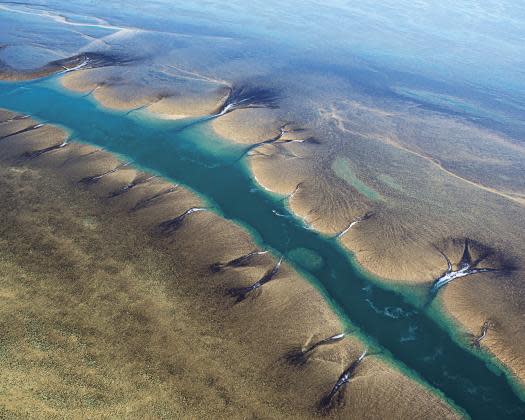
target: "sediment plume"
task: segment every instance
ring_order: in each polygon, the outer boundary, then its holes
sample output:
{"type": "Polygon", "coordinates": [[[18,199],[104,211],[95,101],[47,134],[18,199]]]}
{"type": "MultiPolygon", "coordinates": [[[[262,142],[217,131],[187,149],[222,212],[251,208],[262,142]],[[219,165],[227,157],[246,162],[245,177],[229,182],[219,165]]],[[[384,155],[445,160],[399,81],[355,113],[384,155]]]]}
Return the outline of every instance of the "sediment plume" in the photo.
{"type": "Polygon", "coordinates": [[[298,133],[305,131],[305,129],[295,127],[290,123],[285,123],[279,127],[279,133],[273,137],[252,144],[246,148],[241,157],[241,158],[249,155],[253,155],[254,151],[258,148],[265,145],[280,144],[297,143],[312,142],[316,141],[314,137],[300,138],[285,138],[286,134],[287,135],[298,133]]]}
{"type": "Polygon", "coordinates": [[[250,286],[246,287],[236,288],[232,288],[228,289],[227,293],[232,297],[236,298],[236,304],[246,299],[248,295],[254,292],[259,290],[263,285],[273,280],[278,273],[283,260],[282,256],[275,265],[274,267],[269,270],[256,282],[250,286]]]}
{"type": "Polygon", "coordinates": [[[0,136],[0,140],[2,140],[21,134],[31,131],[36,130],[44,126],[46,124],[42,123],[37,123],[25,128],[16,131],[3,136],[0,136]]]}
{"type": "Polygon", "coordinates": [[[322,397],[319,403],[319,409],[323,412],[329,411],[332,407],[333,399],[338,393],[340,397],[337,402],[340,404],[342,403],[344,395],[344,388],[354,375],[356,370],[363,360],[367,354],[366,348],[361,355],[353,362],[350,365],[340,376],[332,388],[329,393],[322,397]]]}
{"type": "Polygon", "coordinates": [[[203,116],[177,129],[181,131],[193,126],[214,120],[238,110],[265,109],[278,109],[278,104],[279,96],[274,90],[261,87],[249,86],[236,86],[227,88],[228,92],[226,98],[216,111],[208,115],[203,116]]]}
{"type": "Polygon", "coordinates": [[[136,61],[136,59],[129,57],[125,57],[120,54],[104,52],[85,52],[74,56],[51,62],[47,65],[53,67],[58,66],[63,68],[64,72],[67,72],[82,68],[89,69],[113,66],[121,66],[128,65],[136,61]]]}
{"type": "Polygon", "coordinates": [[[301,182],[296,185],[296,186],[292,191],[283,198],[283,201],[288,200],[286,201],[290,201],[299,190],[301,188],[302,184],[302,182],[301,182]]]}
{"type": "Polygon", "coordinates": [[[487,336],[489,329],[494,327],[494,323],[489,320],[486,320],[481,327],[479,335],[471,337],[471,345],[476,348],[479,349],[481,348],[481,341],[487,336]]]}
{"type": "Polygon", "coordinates": [[[480,273],[497,272],[502,269],[483,267],[479,267],[477,266],[490,255],[490,252],[485,252],[480,255],[480,257],[473,261],[472,258],[469,247],[469,239],[467,238],[464,242],[464,248],[463,253],[455,271],[452,267],[452,264],[449,258],[442,252],[441,253],[447,261],[447,270],[438,278],[432,284],[430,291],[430,296],[435,297],[440,289],[456,279],[480,273]]]}
{"type": "Polygon", "coordinates": [[[159,224],[157,228],[158,232],[165,235],[170,235],[176,232],[181,226],[183,222],[189,215],[194,213],[209,210],[204,207],[191,207],[177,217],[167,220],[159,224]]]}
{"type": "Polygon", "coordinates": [[[156,175],[150,175],[142,174],[134,179],[129,183],[114,191],[108,194],[108,198],[114,198],[119,196],[129,191],[137,186],[144,184],[156,178],[156,175]]]}
{"type": "Polygon", "coordinates": [[[269,251],[252,251],[252,252],[224,263],[218,262],[215,263],[210,266],[210,270],[213,272],[218,272],[228,268],[234,268],[243,267],[249,265],[254,258],[254,257],[267,254],[269,251]]]}
{"type": "Polygon", "coordinates": [[[284,356],[284,360],[289,364],[293,366],[304,366],[317,348],[338,342],[342,340],[347,336],[348,332],[343,332],[328,337],[318,341],[312,344],[305,348],[301,347],[295,348],[287,352],[284,356]]]}
{"type": "Polygon", "coordinates": [[[0,120],[0,124],[2,124],[9,123],[14,121],[18,121],[30,118],[30,115],[15,115],[14,117],[1,121],[0,120]]]}
{"type": "Polygon", "coordinates": [[[255,86],[233,86],[230,91],[225,101],[215,114],[211,117],[218,117],[227,114],[236,110],[245,109],[261,108],[274,109],[278,108],[279,95],[274,90],[255,86]]]}
{"type": "Polygon", "coordinates": [[[116,166],[116,167],[107,171],[97,175],[89,176],[83,178],[78,181],[78,183],[84,185],[89,186],[99,182],[101,179],[118,171],[130,165],[132,163],[130,162],[126,162],[116,166]]]}
{"type": "Polygon", "coordinates": [[[142,199],[135,204],[128,212],[135,212],[144,208],[148,207],[156,202],[160,199],[164,197],[177,191],[179,185],[173,185],[149,197],[142,199]]]}
{"type": "Polygon", "coordinates": [[[20,157],[23,161],[25,159],[29,160],[38,158],[40,156],[53,151],[62,149],[68,145],[68,139],[67,139],[62,142],[57,144],[40,149],[33,151],[28,152],[24,152],[20,157]]]}
{"type": "Polygon", "coordinates": [[[113,66],[123,66],[128,65],[136,61],[134,58],[126,57],[116,53],[90,52],[84,52],[73,56],[49,62],[45,65],[39,68],[31,70],[17,70],[0,61],[0,80],[28,80],[40,78],[55,74],[63,74],[80,70],[92,69],[97,68],[113,66]]]}
{"type": "Polygon", "coordinates": [[[373,216],[373,212],[367,212],[366,214],[357,218],[353,221],[344,229],[335,236],[335,238],[340,238],[344,236],[352,227],[361,222],[369,219],[373,216]]]}
{"type": "Polygon", "coordinates": [[[169,98],[173,95],[169,93],[160,93],[156,95],[155,95],[153,99],[152,99],[148,102],[142,105],[132,109],[126,112],[126,115],[130,115],[131,113],[143,110],[145,110],[158,103],[165,99],[169,98]]]}

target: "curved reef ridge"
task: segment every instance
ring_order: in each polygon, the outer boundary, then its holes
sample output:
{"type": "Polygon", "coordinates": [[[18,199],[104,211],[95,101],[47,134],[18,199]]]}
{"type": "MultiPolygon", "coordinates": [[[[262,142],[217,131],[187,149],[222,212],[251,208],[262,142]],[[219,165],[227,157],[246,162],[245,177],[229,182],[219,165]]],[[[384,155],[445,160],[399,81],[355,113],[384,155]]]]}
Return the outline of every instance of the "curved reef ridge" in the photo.
{"type": "MultiPolygon", "coordinates": [[[[139,171],[102,150],[70,140],[63,130],[47,125],[7,137],[0,144],[2,203],[1,279],[3,337],[1,375],[9,380],[9,387],[4,391],[2,408],[4,415],[43,416],[204,416],[313,418],[319,416],[318,403],[345,370],[363,352],[364,344],[350,331],[342,338],[340,322],[318,291],[297,275],[285,262],[277,261],[263,250],[257,250],[245,231],[208,211],[190,211],[205,207],[199,198],[185,189],[139,171]],[[259,281],[259,296],[233,304],[225,292],[234,288],[249,287],[259,281]],[[283,356],[298,344],[310,355],[300,369],[283,356]],[[164,230],[166,220],[177,220],[176,229],[164,230]],[[78,181],[99,177],[96,183],[78,181]]],[[[333,418],[376,417],[417,418],[421,416],[458,419],[459,415],[425,387],[401,373],[379,356],[367,357],[345,382],[347,391],[338,404],[325,412],[333,418]]],[[[0,110],[1,133],[19,132],[21,120],[31,128],[37,122],[0,110]]]]}

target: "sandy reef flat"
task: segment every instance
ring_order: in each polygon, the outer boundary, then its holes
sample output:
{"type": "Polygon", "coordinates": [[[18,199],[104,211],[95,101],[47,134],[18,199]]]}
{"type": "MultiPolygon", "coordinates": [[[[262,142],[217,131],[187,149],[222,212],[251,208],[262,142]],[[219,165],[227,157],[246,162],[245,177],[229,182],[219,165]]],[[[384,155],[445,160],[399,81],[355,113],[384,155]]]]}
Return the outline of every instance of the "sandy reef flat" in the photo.
{"type": "MultiPolygon", "coordinates": [[[[288,350],[339,333],[344,327],[319,292],[285,264],[275,279],[262,287],[260,295],[238,303],[224,292],[230,288],[250,285],[276,263],[273,257],[262,254],[245,267],[226,269],[214,274],[210,269],[212,263],[229,261],[256,249],[246,232],[206,210],[188,215],[173,233],[166,236],[159,231],[160,223],[204,203],[190,191],[136,170],[104,151],[74,141],[60,148],[48,149],[63,143],[67,133],[49,124],[1,139],[2,238],[0,248],[2,311],[1,375],[6,381],[0,391],[3,416],[37,418],[41,416],[92,417],[230,417],[309,418],[318,416],[317,404],[343,371],[362,352],[365,345],[353,336],[318,350],[303,368],[290,366],[282,359],[288,350]],[[121,190],[135,181],[133,188],[121,190]]],[[[377,418],[386,414],[393,418],[458,418],[457,414],[436,395],[402,373],[377,354],[364,358],[340,405],[327,414],[335,418],[377,418]]],[[[20,130],[22,120],[27,128],[36,125],[31,119],[13,120],[15,113],[0,111],[1,137],[20,130]]]]}
{"type": "Polygon", "coordinates": [[[131,71],[123,71],[118,68],[95,68],[80,72],[72,72],[64,76],[61,80],[62,85],[68,89],[92,95],[100,104],[108,108],[118,110],[146,109],[157,117],[173,119],[196,117],[214,113],[224,101],[228,93],[228,87],[207,83],[198,83],[192,88],[189,83],[181,84],[169,78],[161,83],[152,84],[151,76],[149,84],[141,74],[135,74],[131,71]]]}
{"type": "MultiPolygon", "coordinates": [[[[481,259],[480,266],[495,270],[457,279],[440,292],[435,301],[468,337],[477,336],[483,324],[488,321],[492,325],[482,345],[501,360],[522,383],[525,379],[525,358],[521,338],[525,332],[522,320],[525,297],[523,284],[525,213],[522,178],[510,175],[512,171],[524,172],[525,150],[519,142],[493,131],[481,128],[459,118],[428,111],[407,110],[395,103],[378,106],[361,97],[361,101],[346,101],[319,111],[321,119],[328,128],[328,139],[318,135],[319,142],[264,143],[261,139],[270,138],[271,120],[252,126],[248,123],[262,114],[248,109],[243,116],[231,116],[227,122],[217,120],[212,124],[219,134],[240,143],[251,137],[261,145],[250,152],[249,165],[257,181],[265,188],[287,197],[290,208],[310,226],[330,236],[339,235],[343,245],[354,254],[364,269],[395,287],[411,287],[419,297],[422,306],[433,281],[446,272],[448,256],[454,268],[459,264],[466,239],[470,240],[469,249],[475,259],[481,259]],[[234,124],[240,124],[245,124],[238,135],[234,124]]],[[[274,118],[273,127],[279,127],[280,120],[274,118]]]]}
{"type": "MultiPolygon", "coordinates": [[[[485,321],[493,325],[481,345],[506,365],[519,381],[525,381],[525,356],[520,338],[525,335],[522,318],[525,296],[522,285],[525,250],[521,232],[525,231],[525,207],[522,202],[523,187],[519,178],[513,180],[500,169],[523,165],[523,146],[500,134],[476,126],[459,118],[424,110],[416,111],[396,102],[376,104],[371,98],[360,97],[353,101],[345,100],[319,107],[316,126],[291,120],[278,109],[264,107],[237,109],[210,121],[209,125],[220,137],[248,147],[245,158],[254,177],[262,187],[286,197],[291,210],[313,228],[330,236],[341,235],[340,242],[353,253],[364,269],[395,287],[411,287],[423,306],[431,285],[448,267],[442,252],[457,266],[466,237],[479,246],[472,253],[488,253],[481,266],[500,270],[455,280],[441,291],[434,300],[457,325],[466,338],[477,335],[485,321]],[[453,138],[454,149],[448,148],[446,140],[453,138]]],[[[158,77],[152,74],[140,82],[131,77],[123,83],[120,74],[134,74],[135,70],[110,66],[71,72],[60,79],[64,87],[91,95],[103,105],[113,109],[144,112],[163,118],[206,118],[221,111],[229,99],[227,88],[215,82],[188,86],[183,81],[181,91],[201,98],[196,102],[174,91],[168,95],[165,88],[157,87],[158,77]]]]}

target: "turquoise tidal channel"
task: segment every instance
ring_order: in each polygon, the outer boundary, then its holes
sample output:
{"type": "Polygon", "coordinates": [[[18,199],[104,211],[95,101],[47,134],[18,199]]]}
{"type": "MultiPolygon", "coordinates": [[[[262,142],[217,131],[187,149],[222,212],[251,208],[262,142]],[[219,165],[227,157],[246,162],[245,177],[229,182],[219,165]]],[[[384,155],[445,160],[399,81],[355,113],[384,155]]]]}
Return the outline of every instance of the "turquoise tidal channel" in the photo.
{"type": "Polygon", "coordinates": [[[188,187],[203,197],[218,214],[241,225],[249,231],[258,245],[283,256],[324,292],[339,312],[349,319],[370,341],[375,343],[396,363],[401,363],[430,385],[440,390],[446,398],[473,418],[485,418],[512,419],[525,418],[525,404],[516,393],[503,371],[467,350],[454,341],[444,326],[432,319],[426,311],[411,304],[399,293],[379,286],[362,273],[337,240],[326,237],[306,228],[302,222],[290,213],[281,199],[256,186],[242,158],[243,147],[232,145],[214,135],[204,124],[158,120],[139,112],[128,114],[104,109],[88,98],[66,91],[58,85],[57,78],[48,78],[37,82],[15,83],[0,83],[0,107],[31,115],[40,120],[66,128],[74,139],[95,145],[125,157],[144,169],[149,170],[188,187]]]}

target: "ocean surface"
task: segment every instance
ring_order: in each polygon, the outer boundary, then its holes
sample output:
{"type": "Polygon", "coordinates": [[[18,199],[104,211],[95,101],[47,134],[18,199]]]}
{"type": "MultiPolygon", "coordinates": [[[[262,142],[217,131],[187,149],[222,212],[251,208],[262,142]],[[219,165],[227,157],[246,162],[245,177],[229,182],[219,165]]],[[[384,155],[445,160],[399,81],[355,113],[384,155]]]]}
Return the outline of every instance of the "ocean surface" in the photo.
{"type": "Polygon", "coordinates": [[[495,123],[518,126],[506,128],[523,139],[525,100],[525,3],[513,0],[466,1],[459,3],[448,0],[437,3],[428,0],[408,1],[359,2],[338,0],[328,2],[291,0],[286,2],[233,0],[226,3],[214,1],[186,2],[159,0],[142,3],[131,0],[107,2],[84,0],[74,2],[38,0],[29,2],[0,2],[2,29],[0,57],[14,67],[29,68],[82,51],[121,48],[127,54],[143,59],[145,67],[167,62],[175,55],[179,63],[229,76],[232,81],[263,80],[297,96],[297,90],[306,89],[311,100],[333,88],[330,84],[304,87],[303,82],[320,75],[339,79],[338,88],[362,89],[366,91],[409,98],[419,101],[422,106],[435,107],[495,123]]]}

